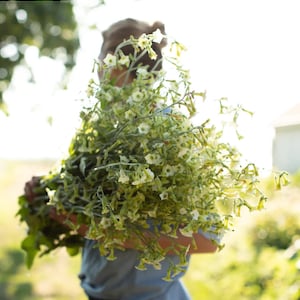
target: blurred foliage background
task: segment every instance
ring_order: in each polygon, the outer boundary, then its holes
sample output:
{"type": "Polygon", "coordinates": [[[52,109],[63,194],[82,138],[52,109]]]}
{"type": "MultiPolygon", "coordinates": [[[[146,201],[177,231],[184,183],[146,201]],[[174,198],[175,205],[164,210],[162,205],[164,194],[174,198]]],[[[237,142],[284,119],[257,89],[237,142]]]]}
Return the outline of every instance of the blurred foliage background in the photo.
{"type": "MultiPolygon", "coordinates": [[[[30,64],[26,61],[25,54],[28,47],[33,46],[38,50],[40,56],[46,56],[62,62],[65,67],[65,72],[70,72],[75,64],[76,58],[76,52],[80,45],[77,30],[77,25],[73,11],[73,4],[68,1],[1,1],[0,6],[0,105],[0,109],[5,112],[8,112],[3,98],[3,94],[9,87],[16,66],[23,65],[31,74],[31,81],[35,81],[30,64]]],[[[45,69],[45,76],[48,74],[45,69]]]]}
{"type": "MultiPolygon", "coordinates": [[[[262,181],[263,187],[269,193],[269,199],[265,210],[250,214],[246,211],[242,212],[242,216],[238,221],[235,231],[227,235],[225,239],[225,248],[220,252],[213,254],[197,254],[192,257],[190,267],[184,278],[185,283],[194,300],[214,300],[219,299],[230,300],[234,299],[245,300],[300,300],[300,213],[299,199],[300,189],[300,172],[291,178],[291,184],[279,191],[274,192],[274,181],[273,176],[262,181]]],[[[20,248],[20,243],[25,234],[26,229],[20,224],[15,216],[17,209],[17,198],[23,191],[24,182],[31,178],[32,174],[39,175],[45,174],[53,165],[54,161],[8,161],[0,160],[0,258],[0,290],[1,300],[62,300],[73,299],[82,300],[86,299],[79,285],[78,275],[80,263],[80,255],[71,258],[62,248],[49,256],[37,258],[32,270],[26,269],[23,252],[20,248]]]]}

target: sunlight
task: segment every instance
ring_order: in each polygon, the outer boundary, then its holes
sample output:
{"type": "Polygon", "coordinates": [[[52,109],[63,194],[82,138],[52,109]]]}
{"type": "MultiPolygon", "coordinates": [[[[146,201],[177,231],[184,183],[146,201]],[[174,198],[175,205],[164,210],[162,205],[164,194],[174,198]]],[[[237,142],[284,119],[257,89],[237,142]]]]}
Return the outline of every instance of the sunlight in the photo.
{"type": "MultiPolygon", "coordinates": [[[[16,78],[18,89],[6,94],[11,113],[9,120],[0,115],[0,124],[6,140],[5,146],[0,149],[0,157],[20,156],[20,150],[15,143],[23,140],[22,157],[56,156],[61,152],[56,149],[63,147],[61,143],[65,142],[66,127],[75,129],[80,104],[73,99],[82,98],[88,81],[91,76],[93,61],[97,56],[102,42],[101,31],[115,21],[122,18],[131,17],[150,21],[161,20],[165,23],[167,33],[188,47],[183,60],[185,67],[190,70],[193,83],[198,91],[207,91],[207,99],[227,97],[232,104],[240,104],[254,113],[254,117],[245,119],[240,126],[245,137],[240,147],[247,157],[270,170],[271,166],[271,153],[273,134],[272,124],[279,115],[300,101],[299,77],[300,61],[299,56],[300,46],[296,38],[300,24],[297,12],[298,2],[291,0],[284,3],[271,1],[252,1],[246,4],[236,0],[200,2],[190,1],[151,1],[147,0],[133,1],[123,1],[109,0],[105,6],[95,6],[95,2],[76,0],[74,11],[79,24],[81,46],[77,56],[77,65],[71,74],[67,92],[55,92],[57,83],[61,80],[61,63],[44,58],[38,59],[35,47],[28,48],[25,58],[27,63],[34,66],[34,75],[38,82],[35,86],[25,82],[28,75],[23,74],[23,86],[19,85],[20,77],[16,78]],[[47,124],[50,114],[56,127],[47,124]],[[35,143],[34,150],[29,146],[35,143]],[[93,5],[92,11],[87,9],[93,5]],[[76,103],[75,108],[70,109],[76,103]]],[[[13,55],[13,49],[7,49],[7,55],[13,55]]]]}

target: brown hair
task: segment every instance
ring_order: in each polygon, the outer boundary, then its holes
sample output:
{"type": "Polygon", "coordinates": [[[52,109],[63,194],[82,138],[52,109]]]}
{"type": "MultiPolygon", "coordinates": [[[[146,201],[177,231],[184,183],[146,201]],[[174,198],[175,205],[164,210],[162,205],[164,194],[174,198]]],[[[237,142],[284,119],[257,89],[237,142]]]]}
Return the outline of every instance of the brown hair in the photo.
{"type": "MultiPolygon", "coordinates": [[[[102,32],[103,39],[103,43],[100,51],[99,59],[103,59],[108,53],[114,53],[118,45],[125,40],[129,39],[131,35],[132,37],[139,38],[143,34],[150,34],[159,29],[163,35],[165,32],[165,28],[164,24],[159,21],[155,22],[151,25],[145,22],[129,18],[122,20],[117,22],[113,24],[106,30],[102,32]]],[[[140,58],[137,64],[141,64],[145,66],[149,66],[150,70],[160,70],[162,67],[162,54],[161,50],[166,44],[166,40],[165,38],[159,43],[154,43],[151,45],[158,57],[154,60],[149,58],[149,55],[147,54],[140,58]]],[[[129,45],[122,47],[122,50],[125,55],[133,54],[134,50],[132,46],[129,45]]]]}

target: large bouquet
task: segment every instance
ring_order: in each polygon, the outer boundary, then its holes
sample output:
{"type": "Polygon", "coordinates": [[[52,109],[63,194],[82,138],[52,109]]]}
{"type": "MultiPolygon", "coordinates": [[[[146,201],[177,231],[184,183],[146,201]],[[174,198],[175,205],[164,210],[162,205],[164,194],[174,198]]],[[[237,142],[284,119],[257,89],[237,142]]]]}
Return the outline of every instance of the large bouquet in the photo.
{"type": "MultiPolygon", "coordinates": [[[[158,36],[154,34],[142,36],[138,39],[131,38],[120,45],[114,54],[108,54],[103,63],[97,66],[103,74],[100,84],[91,79],[87,94],[90,102],[81,112],[82,123],[70,144],[68,156],[61,161],[58,168],[40,179],[40,201],[30,205],[21,195],[19,215],[22,221],[27,222],[29,229],[27,237],[23,240],[23,248],[27,251],[29,267],[37,253],[48,253],[58,247],[65,247],[72,253],[77,253],[76,249],[82,245],[83,239],[79,237],[76,231],[81,224],[87,224],[89,229],[85,238],[99,240],[99,252],[114,260],[114,249],[123,249],[123,243],[134,237],[137,249],[140,250],[140,263],[137,267],[142,269],[151,264],[158,268],[170,249],[162,249],[157,242],[157,237],[162,234],[176,239],[178,230],[184,235],[190,237],[200,229],[219,236],[232,229],[234,218],[239,215],[240,208],[246,205],[250,210],[262,208],[266,198],[257,186],[259,174],[255,165],[249,162],[243,165],[240,153],[232,146],[224,141],[222,134],[224,128],[217,128],[207,117],[199,126],[192,123],[192,117],[196,114],[195,101],[203,102],[206,94],[193,91],[189,79],[189,72],[181,67],[178,56],[183,47],[178,42],[170,43],[171,54],[164,57],[164,64],[168,66],[168,71],[150,71],[137,63],[139,56],[149,53],[150,57],[155,58],[151,45],[158,36]],[[109,73],[112,68],[127,68],[128,72],[135,71],[138,77],[131,83],[118,88],[109,73]],[[67,224],[71,229],[50,220],[48,216],[51,206],[55,207],[57,212],[67,215],[77,214],[77,224],[67,224]],[[135,55],[125,56],[120,48],[126,44],[132,44],[135,50],[135,55]],[[150,233],[146,241],[145,230],[150,233]]],[[[186,263],[186,248],[177,246],[174,241],[173,249],[181,258],[182,265],[169,267],[168,279],[186,263]]],[[[225,105],[221,99],[219,116],[230,113],[235,121],[240,108],[233,109],[225,105]]],[[[202,118],[206,115],[206,111],[201,111],[202,118]]]]}

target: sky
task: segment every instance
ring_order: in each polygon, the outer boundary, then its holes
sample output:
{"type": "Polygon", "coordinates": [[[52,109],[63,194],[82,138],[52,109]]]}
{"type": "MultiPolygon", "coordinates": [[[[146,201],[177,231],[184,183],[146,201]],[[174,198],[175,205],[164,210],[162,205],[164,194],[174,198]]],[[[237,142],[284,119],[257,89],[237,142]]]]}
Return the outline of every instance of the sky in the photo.
{"type": "Polygon", "coordinates": [[[4,143],[1,143],[0,158],[18,159],[59,158],[65,153],[69,141],[77,124],[81,102],[75,100],[80,98],[84,92],[91,73],[93,61],[97,56],[101,45],[101,32],[114,22],[124,18],[131,17],[151,22],[159,20],[165,23],[167,34],[183,43],[188,48],[183,58],[184,66],[190,70],[193,84],[199,91],[206,91],[208,99],[228,98],[231,103],[241,105],[254,113],[253,117],[245,117],[242,121],[240,130],[245,137],[239,146],[246,159],[254,162],[263,169],[270,170],[272,162],[272,143],[274,136],[273,124],[280,115],[300,102],[300,48],[299,37],[300,23],[299,12],[300,4],[298,0],[204,0],[145,0],[131,1],[106,0],[106,5],[89,10],[86,8],[95,4],[95,0],[75,0],[75,14],[80,26],[81,49],[78,53],[77,65],[72,74],[67,91],[54,91],[60,79],[61,66],[45,58],[39,59],[34,49],[28,52],[27,58],[35,67],[35,72],[41,75],[36,86],[26,83],[28,75],[20,69],[15,79],[15,89],[7,95],[7,101],[11,114],[9,118],[0,115],[0,130],[4,143]],[[51,114],[53,118],[52,127],[47,123],[47,119],[51,114]],[[44,74],[45,67],[49,72],[47,78],[44,74]],[[93,25],[97,30],[90,30],[93,25]]]}

